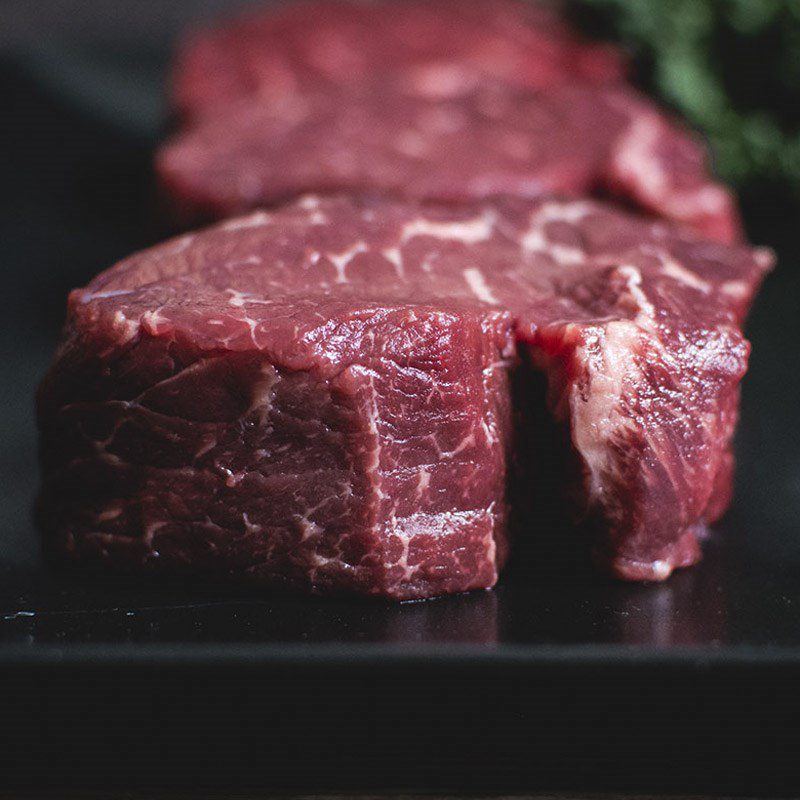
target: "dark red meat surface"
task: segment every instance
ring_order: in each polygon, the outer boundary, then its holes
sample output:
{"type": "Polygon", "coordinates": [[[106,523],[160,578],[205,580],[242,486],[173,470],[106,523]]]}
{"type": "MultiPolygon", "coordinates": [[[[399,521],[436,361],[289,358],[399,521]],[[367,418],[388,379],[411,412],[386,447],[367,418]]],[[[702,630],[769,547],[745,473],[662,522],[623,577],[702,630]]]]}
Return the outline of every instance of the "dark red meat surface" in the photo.
{"type": "Polygon", "coordinates": [[[189,36],[180,48],[172,74],[172,104],[183,118],[197,117],[242,98],[278,99],[304,92],[358,85],[377,76],[405,73],[419,85],[438,95],[458,95],[486,77],[523,87],[542,88],[573,80],[601,83],[620,78],[625,65],[617,50],[583,40],[546,9],[524,0],[386,0],[366,3],[355,0],[311,0],[270,7],[235,18],[227,23],[189,36]]]}
{"type": "Polygon", "coordinates": [[[153,571],[207,573],[314,591],[346,591],[406,600],[493,585],[507,553],[505,474],[511,440],[509,371],[530,364],[547,375],[551,415],[569,430],[580,509],[590,522],[596,558],[622,579],[662,579],[699,558],[698,537],[728,504],[739,385],[750,349],[740,330],[743,318],[771,258],[763,251],[712,243],[662,223],[643,221],[592,201],[502,199],[456,207],[377,199],[307,197],[278,210],[257,212],[133,255],[71,294],[64,340],[38,397],[44,479],[39,508],[49,549],[72,559],[153,571]]]}

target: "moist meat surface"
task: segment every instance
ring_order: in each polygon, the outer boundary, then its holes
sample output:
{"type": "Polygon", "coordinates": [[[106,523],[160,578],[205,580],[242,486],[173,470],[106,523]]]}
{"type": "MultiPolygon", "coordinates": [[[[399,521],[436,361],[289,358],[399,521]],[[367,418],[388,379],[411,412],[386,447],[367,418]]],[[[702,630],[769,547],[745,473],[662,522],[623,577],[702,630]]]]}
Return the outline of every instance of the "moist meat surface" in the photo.
{"type": "Polygon", "coordinates": [[[304,92],[358,85],[381,75],[403,73],[438,95],[456,96],[486,77],[523,87],[542,88],[573,80],[601,83],[620,78],[624,71],[622,59],[615,50],[583,40],[546,9],[524,0],[436,0],[386,0],[366,3],[349,0],[309,0],[246,14],[211,29],[197,32],[186,39],[177,56],[172,78],[172,104],[183,118],[195,118],[242,98],[278,99],[304,92]]]}
{"type": "Polygon", "coordinates": [[[727,506],[733,461],[730,446],[749,349],[740,325],[771,258],[766,252],[707,242],[663,223],[643,221],[592,201],[503,199],[454,207],[379,199],[309,196],[276,211],[262,211],[174,240],[128,258],[71,294],[64,340],[39,395],[44,473],[40,512],[50,549],[76,559],[161,571],[191,570],[316,591],[348,591],[407,599],[494,585],[507,550],[505,483],[511,442],[508,373],[522,347],[548,378],[550,412],[569,429],[582,512],[589,518],[595,554],[615,575],[630,579],[659,579],[699,558],[698,536],[727,506]]]}

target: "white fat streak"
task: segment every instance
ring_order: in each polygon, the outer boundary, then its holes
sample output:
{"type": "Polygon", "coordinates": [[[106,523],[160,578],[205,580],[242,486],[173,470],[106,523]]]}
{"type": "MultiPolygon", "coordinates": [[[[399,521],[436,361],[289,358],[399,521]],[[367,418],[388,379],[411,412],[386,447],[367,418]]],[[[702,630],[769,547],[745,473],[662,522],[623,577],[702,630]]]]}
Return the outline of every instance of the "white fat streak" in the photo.
{"type": "Polygon", "coordinates": [[[257,265],[263,263],[260,257],[256,255],[251,255],[242,259],[236,259],[225,262],[225,268],[230,268],[249,265],[257,265]]]}
{"type": "Polygon", "coordinates": [[[245,529],[248,534],[256,534],[262,531],[262,526],[251,522],[247,513],[248,512],[243,512],[242,519],[245,529]]]}
{"type": "Polygon", "coordinates": [[[651,114],[641,114],[634,117],[625,133],[620,137],[615,148],[614,159],[617,170],[643,188],[651,196],[660,198],[667,190],[667,177],[653,153],[661,131],[660,121],[651,114]]]}
{"type": "Polygon", "coordinates": [[[392,534],[402,543],[402,552],[395,562],[394,566],[402,567],[406,580],[410,579],[416,570],[415,568],[411,568],[408,563],[408,559],[410,548],[410,543],[414,533],[410,530],[406,530],[403,526],[398,526],[393,518],[390,523],[392,534]]]}
{"type": "Polygon", "coordinates": [[[774,253],[769,247],[757,247],[753,249],[753,256],[758,266],[764,269],[771,269],[774,265],[775,258],[774,253]]]}
{"type": "Polygon", "coordinates": [[[96,516],[96,521],[100,523],[117,519],[122,513],[122,508],[119,506],[113,506],[105,509],[96,516]]]}
{"type": "Polygon", "coordinates": [[[228,304],[234,307],[241,307],[245,305],[268,305],[273,304],[271,300],[256,297],[248,293],[247,293],[230,288],[225,290],[226,293],[231,295],[228,301],[228,304]]]}
{"type": "Polygon", "coordinates": [[[521,241],[522,248],[529,252],[537,252],[549,255],[560,264],[574,264],[582,262],[584,258],[584,254],[582,250],[556,243],[551,243],[545,236],[541,229],[535,228],[526,232],[521,241]]]}
{"type": "Polygon", "coordinates": [[[618,298],[624,303],[628,302],[634,314],[633,322],[642,330],[653,335],[649,337],[649,344],[660,353],[661,358],[669,363],[673,362],[673,357],[665,346],[658,332],[656,321],[656,312],[655,308],[641,287],[642,279],[640,270],[632,265],[620,265],[616,270],[626,279],[627,293],[618,298]]]}
{"type": "Polygon", "coordinates": [[[592,212],[595,208],[593,204],[585,201],[578,201],[556,202],[552,201],[544,204],[535,212],[534,219],[541,223],[560,221],[571,223],[575,223],[581,221],[592,212]]]}
{"type": "Polygon", "coordinates": [[[729,197],[727,191],[722,187],[709,183],[690,190],[681,190],[673,187],[658,198],[664,212],[680,220],[686,220],[696,215],[706,214],[710,215],[722,213],[729,203],[729,197]]]}
{"type": "Polygon", "coordinates": [[[418,476],[417,485],[415,491],[417,497],[420,498],[428,488],[430,484],[430,474],[428,470],[423,467],[421,467],[418,472],[418,476]]]}
{"type": "Polygon", "coordinates": [[[432,442],[437,451],[439,460],[448,460],[453,458],[465,450],[474,447],[476,443],[474,430],[463,437],[453,450],[448,451],[441,449],[434,433],[427,436],[432,442]]]}
{"type": "Polygon", "coordinates": [[[632,265],[621,265],[615,270],[625,278],[627,289],[627,299],[624,295],[619,299],[624,300],[629,299],[635,314],[635,319],[643,328],[651,328],[655,315],[655,309],[641,288],[642,278],[640,271],[632,265]]]}
{"type": "Polygon", "coordinates": [[[103,299],[112,297],[123,296],[131,294],[134,290],[109,290],[111,291],[97,292],[88,292],[83,294],[80,301],[82,304],[86,304],[96,299],[103,299]]]}
{"type": "MultiPolygon", "coordinates": [[[[324,532],[325,529],[312,520],[310,520],[305,516],[297,518],[297,524],[301,534],[301,542],[306,541],[314,536],[324,532]]],[[[318,554],[314,554],[317,561],[317,567],[322,565],[328,563],[329,559],[326,559],[318,554]],[[321,558],[325,560],[320,561],[321,558]]]]}
{"type": "Polygon", "coordinates": [[[259,347],[256,335],[259,325],[255,320],[247,316],[245,316],[242,320],[248,327],[250,335],[251,340],[254,346],[258,348],[259,347]]]}
{"type": "Polygon", "coordinates": [[[649,246],[642,246],[642,252],[655,257],[661,262],[661,274],[670,278],[684,285],[697,290],[708,295],[712,290],[712,284],[701,277],[695,272],[674,259],[670,254],[661,248],[649,246]]]}
{"type": "Polygon", "coordinates": [[[308,212],[308,221],[313,225],[320,225],[327,224],[329,220],[326,214],[319,209],[320,203],[319,197],[312,195],[306,195],[297,202],[297,206],[308,212]]]}
{"type": "Polygon", "coordinates": [[[264,211],[257,211],[247,216],[238,218],[225,223],[220,226],[222,230],[230,231],[264,226],[269,224],[272,220],[272,216],[268,213],[264,211]]]}
{"type": "Polygon", "coordinates": [[[336,283],[347,283],[346,268],[355,256],[370,249],[364,241],[359,241],[350,248],[340,253],[325,253],[326,257],[334,266],[337,272],[336,283]]]}
{"type": "MultiPolygon", "coordinates": [[[[487,550],[486,552],[487,558],[493,566],[494,580],[497,580],[498,575],[497,552],[497,545],[495,537],[497,522],[488,528],[487,535],[487,550]]],[[[490,519],[495,519],[495,502],[492,500],[487,509],[487,513],[490,519]]]]}
{"type": "Polygon", "coordinates": [[[522,248],[530,252],[540,252],[549,255],[559,263],[564,264],[580,263],[584,260],[585,255],[582,249],[549,241],[544,232],[545,225],[552,222],[564,222],[572,224],[579,222],[593,211],[593,206],[586,202],[575,202],[561,203],[551,202],[545,204],[533,213],[530,220],[528,229],[521,240],[522,248]]]}
{"type": "Polygon", "coordinates": [[[420,95],[433,98],[444,98],[451,97],[461,94],[474,85],[475,79],[474,74],[460,66],[446,62],[435,62],[415,69],[410,72],[410,82],[413,89],[420,95]]]}
{"type": "Polygon", "coordinates": [[[486,441],[489,446],[493,445],[497,440],[497,436],[494,430],[494,424],[490,425],[485,419],[481,419],[480,423],[484,433],[486,441]]]}
{"type": "Polygon", "coordinates": [[[398,278],[403,279],[405,278],[404,264],[402,253],[400,247],[391,247],[383,250],[382,254],[394,267],[398,278]]]}
{"type": "Polygon", "coordinates": [[[678,219],[687,219],[698,214],[719,214],[729,206],[729,196],[724,188],[709,182],[688,190],[682,190],[670,185],[670,177],[658,157],[656,149],[664,128],[662,120],[652,114],[641,114],[634,117],[625,133],[615,145],[614,160],[617,171],[662,205],[664,212],[678,219]]]}
{"type": "Polygon", "coordinates": [[[169,323],[170,319],[161,313],[162,309],[161,307],[153,311],[146,311],[141,317],[141,323],[148,332],[155,335],[158,330],[158,326],[163,323],[169,323]]]}
{"type": "Polygon", "coordinates": [[[486,282],[483,274],[479,268],[469,268],[462,271],[464,278],[470,289],[477,298],[483,302],[493,305],[498,305],[499,302],[490,289],[486,282]]]}
{"type": "MultiPolygon", "coordinates": [[[[301,535],[300,542],[305,542],[311,538],[325,533],[326,528],[309,518],[325,506],[337,498],[336,495],[325,498],[316,505],[312,507],[308,507],[303,514],[296,514],[292,517],[301,535]]],[[[315,550],[310,556],[316,568],[327,566],[327,564],[336,563],[341,564],[341,552],[329,558],[315,550]]]]}
{"type": "Polygon", "coordinates": [[[374,386],[374,378],[370,376],[371,401],[368,406],[367,416],[368,422],[367,430],[374,438],[374,445],[371,454],[370,462],[367,467],[367,472],[379,476],[375,488],[377,496],[383,500],[386,496],[382,489],[380,475],[381,436],[377,425],[379,414],[377,400],[377,393],[374,386]]]}
{"type": "Polygon", "coordinates": [[[433,270],[433,262],[435,258],[433,254],[427,254],[423,259],[420,264],[420,268],[423,272],[427,273],[431,273],[433,270]]]}
{"type": "Polygon", "coordinates": [[[161,249],[161,257],[176,255],[186,250],[195,239],[195,234],[187,234],[170,243],[161,249]]]}
{"type": "Polygon", "coordinates": [[[734,298],[739,299],[746,297],[749,291],[747,283],[740,280],[731,280],[726,282],[725,282],[720,286],[720,290],[727,295],[734,298]]]}
{"type": "Polygon", "coordinates": [[[377,498],[381,501],[387,497],[382,488],[381,458],[382,442],[381,435],[378,425],[380,414],[378,404],[378,395],[374,382],[375,374],[367,368],[360,365],[356,365],[350,368],[353,374],[368,378],[369,398],[366,407],[367,432],[373,440],[372,447],[368,454],[366,468],[366,473],[374,476],[374,487],[377,498]]]}
{"type": "Polygon", "coordinates": [[[200,458],[215,448],[218,442],[216,437],[211,436],[195,451],[194,458],[195,460],[200,458]]]}
{"type": "MultiPolygon", "coordinates": [[[[606,324],[579,348],[576,355],[579,362],[586,364],[590,382],[588,395],[579,387],[574,387],[571,396],[573,442],[583,458],[589,473],[590,501],[602,504],[607,514],[612,516],[620,510],[619,498],[610,497],[605,487],[618,469],[612,445],[620,441],[625,432],[638,426],[637,419],[622,411],[620,403],[628,384],[637,385],[643,378],[637,360],[631,356],[643,344],[645,336],[651,346],[658,342],[642,330],[641,323],[625,320],[616,320],[606,324]]],[[[677,485],[669,465],[662,462],[673,484],[677,485]]],[[[644,434],[648,440],[658,436],[658,431],[652,430],[644,434]]]]}
{"type": "Polygon", "coordinates": [[[134,338],[138,333],[141,325],[136,321],[129,319],[121,310],[117,310],[114,315],[113,320],[114,327],[120,330],[121,334],[120,344],[126,342],[134,338]]]}
{"type": "Polygon", "coordinates": [[[662,273],[667,276],[683,284],[707,294],[711,291],[711,284],[707,281],[703,279],[695,273],[673,259],[667,258],[662,260],[662,273]]]}
{"type": "Polygon", "coordinates": [[[689,205],[689,210],[693,213],[717,214],[723,212],[729,204],[729,194],[723,187],[708,183],[694,190],[676,193],[674,204],[676,215],[683,206],[686,214],[685,206],[689,205]]]}
{"type": "Polygon", "coordinates": [[[258,412],[261,424],[265,422],[268,416],[272,406],[274,393],[274,387],[277,383],[279,379],[278,373],[268,364],[262,364],[260,368],[261,378],[254,381],[251,388],[251,403],[247,410],[246,414],[258,412]]]}
{"type": "Polygon", "coordinates": [[[632,376],[636,370],[635,362],[631,357],[642,334],[636,324],[630,321],[615,321],[606,324],[595,338],[579,349],[578,359],[589,364],[591,386],[586,400],[577,388],[574,392],[572,401],[573,423],[573,440],[585,462],[590,475],[590,492],[593,500],[601,502],[609,499],[603,497],[603,488],[606,477],[613,471],[614,466],[609,443],[615,439],[632,424],[632,420],[620,413],[619,401],[624,392],[625,376],[632,376]]]}
{"type": "Polygon", "coordinates": [[[670,576],[673,570],[673,565],[667,561],[658,559],[649,564],[649,568],[655,576],[656,580],[663,580],[670,576]]]}
{"type": "Polygon", "coordinates": [[[434,514],[418,512],[404,518],[389,520],[385,528],[386,534],[396,537],[402,545],[402,551],[394,563],[394,566],[402,567],[403,573],[397,582],[408,581],[420,569],[420,565],[409,565],[408,560],[412,540],[419,535],[429,536],[433,533],[439,538],[458,533],[465,527],[481,519],[487,518],[494,524],[486,525],[486,536],[483,544],[486,558],[494,567],[492,582],[497,578],[495,527],[494,521],[495,503],[491,502],[486,509],[452,512],[443,512],[434,514]]]}
{"type": "Polygon", "coordinates": [[[402,244],[417,236],[429,236],[440,239],[460,241],[466,244],[470,244],[488,240],[492,235],[495,218],[494,214],[487,209],[481,216],[462,221],[438,221],[420,218],[407,222],[403,227],[400,242],[402,244]]]}
{"type": "Polygon", "coordinates": [[[155,535],[159,530],[167,525],[167,522],[163,521],[154,521],[145,526],[143,540],[149,547],[152,547],[152,543],[155,535]]]}

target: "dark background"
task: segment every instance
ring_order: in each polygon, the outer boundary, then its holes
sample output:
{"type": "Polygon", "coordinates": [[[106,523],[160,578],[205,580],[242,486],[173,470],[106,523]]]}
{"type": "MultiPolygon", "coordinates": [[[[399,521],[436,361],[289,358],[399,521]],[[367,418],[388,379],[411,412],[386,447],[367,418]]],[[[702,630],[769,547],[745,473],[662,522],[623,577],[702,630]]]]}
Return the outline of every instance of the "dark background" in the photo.
{"type": "Polygon", "coordinates": [[[346,784],[440,786],[609,786],[781,791],[795,771],[793,739],[777,736],[777,724],[794,720],[800,675],[800,297],[798,178],[789,156],[798,118],[797,48],[795,11],[769,12],[766,22],[741,23],[737,2],[650,3],[589,1],[573,6],[586,29],[624,39],[639,61],[641,82],[702,126],[718,149],[720,169],[740,187],[750,238],[778,250],[778,268],[765,285],[748,328],[754,347],[751,370],[745,381],[736,504],[709,543],[704,564],[657,586],[621,585],[592,574],[585,564],[555,562],[511,571],[496,591],[409,605],[262,596],[187,586],[141,586],[130,580],[94,583],[44,572],[29,511],[37,480],[32,398],[61,326],[66,293],[121,257],[164,235],[154,210],[150,157],[166,125],[161,90],[172,41],[182,27],[237,4],[218,1],[129,3],[5,0],[0,3],[0,252],[4,282],[0,320],[0,713],[6,734],[0,773],[23,781],[33,754],[45,751],[53,780],[115,780],[127,785],[149,775],[184,782],[193,775],[207,782],[239,780],[329,788],[346,784]],[[710,84],[725,96],[710,116],[687,88],[710,84]],[[751,118],[761,119],[763,138],[746,133],[751,118]],[[713,40],[713,59],[691,48],[713,40]],[[444,739],[461,753],[457,759],[440,750],[444,739]]]}
{"type": "Polygon", "coordinates": [[[576,23],[586,31],[621,43],[635,58],[639,83],[678,111],[709,138],[719,174],[749,196],[783,194],[783,199],[796,204],[800,198],[800,4],[792,0],[667,0],[643,3],[638,0],[567,0],[576,23]]]}

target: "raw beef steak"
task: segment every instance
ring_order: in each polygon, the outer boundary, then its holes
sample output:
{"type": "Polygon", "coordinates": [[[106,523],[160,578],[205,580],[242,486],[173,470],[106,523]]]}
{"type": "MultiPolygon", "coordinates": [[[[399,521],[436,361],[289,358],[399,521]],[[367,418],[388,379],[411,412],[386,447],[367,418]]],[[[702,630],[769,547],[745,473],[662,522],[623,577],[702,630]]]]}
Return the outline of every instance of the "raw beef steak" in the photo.
{"type": "Polygon", "coordinates": [[[727,241],[737,238],[739,226],[731,194],[709,176],[702,145],[631,90],[571,84],[534,93],[505,85],[485,83],[455,98],[429,97],[410,84],[382,85],[295,96],[278,101],[245,100],[189,128],[162,147],[156,162],[160,181],[178,218],[185,221],[223,217],[311,191],[379,191],[399,196],[447,201],[489,197],[501,193],[533,197],[549,192],[583,195],[594,192],[611,193],[654,214],[686,223],[709,237],[727,241]]]}
{"type": "Polygon", "coordinates": [[[580,511],[589,517],[597,558],[623,579],[660,579],[699,558],[697,536],[728,504],[739,385],[749,353],[740,325],[771,258],[764,252],[712,243],[661,223],[648,223],[594,202],[510,199],[452,207],[377,199],[306,197],[284,208],[239,218],[134,255],[71,294],[64,340],[38,397],[44,471],[41,517],[50,547],[73,558],[151,570],[209,572],[316,591],[350,591],[405,599],[493,585],[506,555],[506,466],[511,442],[509,372],[523,348],[548,378],[551,413],[567,426],[575,457],[580,511]]]}
{"type": "Polygon", "coordinates": [[[181,47],[172,73],[172,104],[182,118],[196,117],[242,98],[281,98],[303,92],[357,85],[380,74],[405,72],[430,93],[457,95],[482,78],[493,78],[521,86],[540,88],[573,79],[599,83],[620,78],[624,71],[621,56],[613,49],[583,40],[546,9],[524,0],[384,0],[380,2],[358,2],[354,0],[311,0],[250,12],[223,25],[191,35],[181,47]]]}

